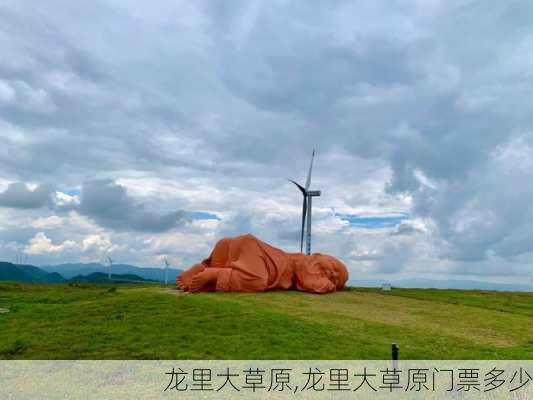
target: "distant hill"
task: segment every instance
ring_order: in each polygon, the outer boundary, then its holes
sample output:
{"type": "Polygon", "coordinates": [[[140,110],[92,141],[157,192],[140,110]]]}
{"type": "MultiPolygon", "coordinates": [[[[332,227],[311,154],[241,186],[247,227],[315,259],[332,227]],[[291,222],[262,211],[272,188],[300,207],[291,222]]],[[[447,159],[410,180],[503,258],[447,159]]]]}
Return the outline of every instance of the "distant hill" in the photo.
{"type": "Polygon", "coordinates": [[[20,265],[7,262],[0,262],[0,281],[8,281],[34,283],[62,283],[66,281],[61,275],[55,272],[48,272],[31,265],[20,265]]]}
{"type": "Polygon", "coordinates": [[[137,275],[131,274],[113,274],[109,277],[107,273],[96,272],[88,275],[78,275],[70,279],[69,282],[76,283],[119,283],[117,284],[125,283],[123,284],[132,283],[140,283],[144,282],[149,283],[155,283],[159,281],[153,280],[145,279],[137,275]]]}
{"type": "MultiPolygon", "coordinates": [[[[71,263],[67,264],[63,264],[40,267],[47,272],[54,272],[58,273],[66,279],[70,279],[79,275],[89,275],[95,273],[103,273],[107,274],[109,271],[109,266],[103,265],[99,263],[71,263]]],[[[162,282],[165,280],[165,270],[161,268],[139,267],[126,264],[113,264],[111,271],[114,274],[129,274],[136,275],[144,279],[162,282]]],[[[176,278],[183,270],[170,268],[168,270],[168,282],[175,282],[176,278]]]]}
{"type": "Polygon", "coordinates": [[[436,280],[420,278],[414,278],[412,279],[404,279],[391,281],[379,280],[350,280],[348,285],[363,287],[380,287],[384,283],[391,283],[393,287],[404,288],[441,289],[474,290],[508,291],[523,292],[533,292],[533,284],[529,283],[517,284],[510,284],[489,282],[466,280],[436,280]]]}
{"type": "MultiPolygon", "coordinates": [[[[7,281],[31,283],[64,283],[69,281],[78,282],[105,283],[116,282],[114,283],[131,282],[164,282],[165,278],[165,271],[161,268],[156,268],[138,267],[130,265],[122,264],[113,265],[112,270],[111,282],[108,278],[109,267],[98,263],[86,264],[66,264],[51,266],[38,267],[31,265],[20,265],[7,262],[0,262],[0,281],[7,281]]],[[[168,282],[172,283],[183,270],[168,268],[168,282]]]]}

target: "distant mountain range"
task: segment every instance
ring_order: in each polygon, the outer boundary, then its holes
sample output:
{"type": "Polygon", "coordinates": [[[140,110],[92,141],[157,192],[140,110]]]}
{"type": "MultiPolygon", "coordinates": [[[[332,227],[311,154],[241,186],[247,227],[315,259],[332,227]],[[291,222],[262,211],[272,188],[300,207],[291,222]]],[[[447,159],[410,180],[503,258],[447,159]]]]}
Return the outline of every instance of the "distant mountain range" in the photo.
{"type": "Polygon", "coordinates": [[[18,265],[6,262],[0,262],[0,281],[11,281],[31,283],[62,283],[66,280],[59,274],[54,272],[50,273],[32,265],[18,265]]]}
{"type": "MultiPolygon", "coordinates": [[[[109,266],[103,265],[99,263],[69,263],[50,266],[41,266],[40,268],[48,272],[55,272],[67,279],[73,278],[78,275],[88,275],[94,273],[103,273],[107,274],[109,271],[109,266]]],[[[126,264],[113,264],[111,270],[111,274],[133,274],[149,280],[164,282],[165,278],[165,270],[161,268],[139,267],[126,264]]],[[[168,282],[174,282],[176,278],[182,271],[181,269],[168,268],[168,282]]]]}
{"type": "Polygon", "coordinates": [[[511,284],[478,281],[466,280],[436,280],[420,278],[414,278],[412,279],[404,279],[391,281],[379,280],[350,280],[348,285],[359,287],[380,287],[384,283],[390,283],[393,287],[404,288],[424,288],[469,290],[511,291],[526,292],[533,292],[533,283],[511,284]]]}
{"type": "MultiPolygon", "coordinates": [[[[165,278],[165,270],[161,268],[146,268],[123,264],[112,265],[111,273],[111,279],[108,279],[109,267],[98,263],[84,264],[66,264],[51,266],[38,267],[31,265],[26,265],[14,264],[7,262],[0,262],[0,281],[10,281],[28,283],[54,283],[77,282],[105,283],[146,282],[164,282],[165,278]]],[[[176,276],[182,272],[178,269],[168,268],[168,283],[175,282],[176,276]]]]}

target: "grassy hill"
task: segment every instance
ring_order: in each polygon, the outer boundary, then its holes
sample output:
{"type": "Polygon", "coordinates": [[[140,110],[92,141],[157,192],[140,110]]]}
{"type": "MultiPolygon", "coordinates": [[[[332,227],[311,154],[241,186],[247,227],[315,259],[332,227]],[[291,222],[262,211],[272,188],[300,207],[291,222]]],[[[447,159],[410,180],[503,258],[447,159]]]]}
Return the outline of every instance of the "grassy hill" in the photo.
{"type": "Polygon", "coordinates": [[[294,292],[275,292],[255,294],[217,293],[188,295],[159,285],[138,286],[72,285],[32,285],[0,283],[0,308],[7,308],[9,312],[0,314],[0,358],[31,359],[389,359],[390,343],[396,341],[400,346],[400,357],[406,359],[533,359],[533,293],[398,289],[388,292],[371,289],[354,289],[323,296],[294,292]]]}

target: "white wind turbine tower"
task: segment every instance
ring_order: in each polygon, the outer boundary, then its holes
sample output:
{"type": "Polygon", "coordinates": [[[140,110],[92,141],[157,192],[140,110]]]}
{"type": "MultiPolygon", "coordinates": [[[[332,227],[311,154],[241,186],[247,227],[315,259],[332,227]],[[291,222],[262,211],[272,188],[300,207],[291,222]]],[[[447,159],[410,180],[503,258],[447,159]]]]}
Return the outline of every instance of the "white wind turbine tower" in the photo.
{"type": "Polygon", "coordinates": [[[113,263],[113,261],[109,256],[107,257],[109,265],[108,275],[108,279],[111,280],[111,271],[113,263]]]}
{"type": "Polygon", "coordinates": [[[164,258],[165,268],[165,285],[169,284],[168,283],[168,268],[170,264],[168,261],[167,257],[164,258]]]}
{"type": "Polygon", "coordinates": [[[295,181],[289,180],[296,185],[301,192],[303,197],[302,221],[301,232],[300,251],[303,252],[304,231],[306,227],[306,254],[309,255],[311,254],[311,237],[312,215],[312,198],[317,197],[321,195],[321,190],[309,190],[311,182],[311,178],[313,165],[315,154],[315,150],[313,150],[309,169],[306,182],[305,187],[303,187],[295,181]]]}

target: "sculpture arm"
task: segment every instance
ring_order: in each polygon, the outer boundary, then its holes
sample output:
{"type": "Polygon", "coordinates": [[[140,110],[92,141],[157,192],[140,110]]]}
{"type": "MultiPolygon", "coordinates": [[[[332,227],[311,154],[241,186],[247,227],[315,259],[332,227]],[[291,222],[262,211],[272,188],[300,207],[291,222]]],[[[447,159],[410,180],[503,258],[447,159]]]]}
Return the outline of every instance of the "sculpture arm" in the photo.
{"type": "Polygon", "coordinates": [[[325,277],[315,278],[306,280],[302,282],[297,281],[297,286],[298,290],[312,293],[321,294],[333,292],[336,290],[336,286],[332,281],[325,277]]]}

